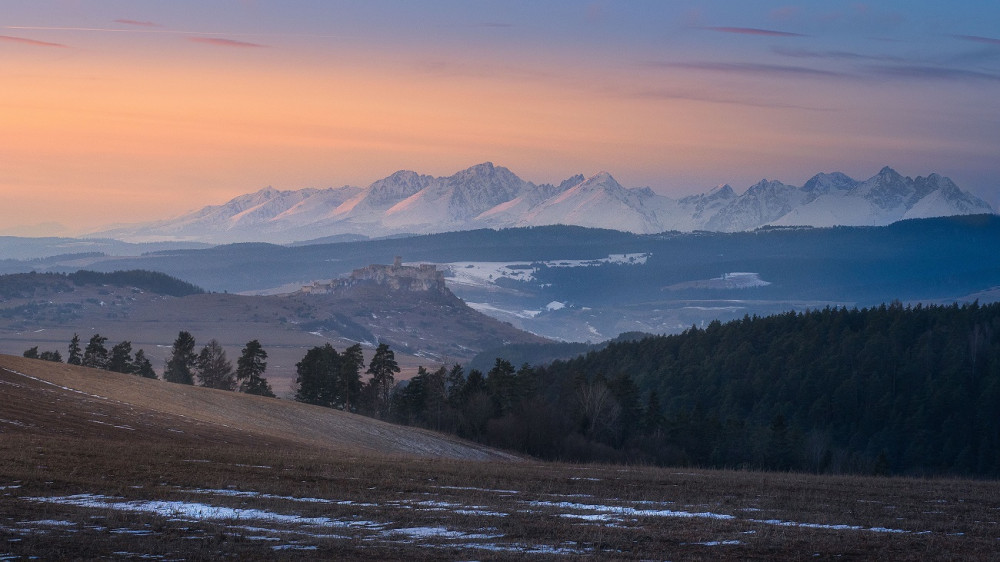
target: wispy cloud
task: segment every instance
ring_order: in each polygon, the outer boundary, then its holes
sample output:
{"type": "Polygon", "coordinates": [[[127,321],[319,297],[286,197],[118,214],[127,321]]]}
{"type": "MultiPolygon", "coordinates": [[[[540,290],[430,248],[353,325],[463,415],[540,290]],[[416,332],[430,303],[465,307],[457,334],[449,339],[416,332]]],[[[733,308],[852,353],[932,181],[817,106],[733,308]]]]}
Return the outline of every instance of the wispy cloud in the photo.
{"type": "Polygon", "coordinates": [[[8,36],[0,35],[0,41],[16,43],[33,46],[44,47],[67,48],[64,44],[48,42],[12,36],[8,36]]]}
{"type": "Polygon", "coordinates": [[[189,41],[223,47],[238,48],[264,48],[268,46],[266,45],[229,39],[213,37],[190,37],[189,41]]]}
{"type": "Polygon", "coordinates": [[[932,80],[990,82],[1000,82],[1000,75],[996,74],[970,70],[933,66],[907,65],[882,65],[878,66],[869,66],[868,71],[883,77],[907,79],[932,80]]]}
{"type": "Polygon", "coordinates": [[[760,75],[783,76],[820,77],[844,77],[849,75],[837,72],[807,67],[753,63],[733,63],[699,62],[667,63],[659,62],[652,65],[661,68],[672,68],[689,70],[760,75]]]}
{"type": "Polygon", "coordinates": [[[775,47],[772,51],[777,54],[784,56],[795,58],[827,59],[842,60],[865,61],[905,62],[905,58],[886,55],[870,55],[846,51],[817,51],[797,48],[775,47]]]}
{"type": "Polygon", "coordinates": [[[962,35],[956,35],[953,37],[960,39],[968,41],[986,44],[991,45],[1000,46],[1000,39],[987,37],[978,36],[962,35]]]}
{"type": "Polygon", "coordinates": [[[796,33],[773,30],[755,28],[739,27],[704,27],[703,29],[724,33],[750,35],[776,37],[806,37],[806,35],[796,33]]]}
{"type": "Polygon", "coordinates": [[[159,27],[159,24],[155,23],[151,21],[142,21],[130,19],[117,19],[112,22],[116,23],[134,26],[145,27],[159,27]]]}
{"type": "Polygon", "coordinates": [[[713,92],[703,92],[664,88],[652,88],[638,91],[631,93],[634,97],[646,99],[663,100],[677,100],[729,105],[764,108],[787,109],[796,109],[812,111],[830,111],[830,109],[818,107],[772,101],[764,101],[743,97],[726,95],[713,92]]]}

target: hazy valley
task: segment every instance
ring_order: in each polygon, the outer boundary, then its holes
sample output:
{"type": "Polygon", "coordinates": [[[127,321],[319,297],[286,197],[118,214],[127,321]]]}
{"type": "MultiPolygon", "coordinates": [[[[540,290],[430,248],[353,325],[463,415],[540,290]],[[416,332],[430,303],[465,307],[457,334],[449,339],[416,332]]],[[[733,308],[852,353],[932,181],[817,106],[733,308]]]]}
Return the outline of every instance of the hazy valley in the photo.
{"type": "MultiPolygon", "coordinates": [[[[562,226],[473,231],[377,240],[298,245],[236,244],[197,250],[164,250],[133,256],[95,254],[55,256],[0,262],[0,271],[9,273],[35,271],[71,272],[81,269],[104,271],[143,269],[160,271],[215,292],[250,294],[292,293],[314,282],[324,282],[373,263],[389,264],[399,255],[406,264],[434,264],[444,274],[447,288],[476,310],[540,336],[565,341],[601,342],[624,332],[673,333],[708,322],[829,306],[871,306],[898,300],[909,303],[992,302],[1000,285],[1000,270],[991,250],[1000,243],[1000,221],[993,215],[903,221],[886,227],[772,228],[743,233],[667,233],[645,235],[562,226]]],[[[466,358],[459,349],[426,349],[434,357],[466,358]]],[[[307,321],[285,311],[266,318],[307,321]]],[[[47,252],[63,252],[64,245],[47,252]]]]}

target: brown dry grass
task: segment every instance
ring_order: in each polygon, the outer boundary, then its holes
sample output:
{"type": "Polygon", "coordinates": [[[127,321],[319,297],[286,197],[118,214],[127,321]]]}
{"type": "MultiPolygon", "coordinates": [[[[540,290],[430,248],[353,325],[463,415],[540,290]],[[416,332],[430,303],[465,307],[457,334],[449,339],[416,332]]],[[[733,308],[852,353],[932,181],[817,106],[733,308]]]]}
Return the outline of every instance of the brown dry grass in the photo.
{"type": "Polygon", "coordinates": [[[399,426],[344,412],[300,403],[164,382],[128,375],[10,356],[0,356],[0,382],[4,383],[0,401],[4,411],[17,411],[20,416],[18,422],[32,426],[33,433],[112,437],[153,434],[173,440],[174,436],[193,434],[196,440],[207,439],[220,442],[293,444],[352,453],[367,452],[380,454],[429,455],[448,458],[496,459],[513,457],[453,437],[424,430],[399,426]],[[34,380],[14,373],[23,373],[43,380],[34,380]]]}
{"type": "Polygon", "coordinates": [[[757,560],[819,558],[919,560],[936,559],[973,560],[997,558],[1000,487],[994,482],[868,478],[521,462],[482,462],[400,454],[399,443],[385,438],[379,451],[370,432],[358,437],[365,425],[345,425],[354,416],[292,404],[278,408],[270,401],[2,356],[0,365],[109,400],[102,400],[0,370],[0,504],[0,556],[37,556],[44,559],[139,557],[201,559],[223,558],[482,559],[560,558],[757,560]],[[113,509],[114,502],[148,502],[152,500],[193,503],[244,510],[253,509],[329,522],[324,525],[237,517],[214,519],[113,509]],[[295,411],[317,426],[308,438],[296,438],[279,429],[295,411]],[[99,507],[64,505],[44,499],[96,493],[111,498],[99,507]],[[413,528],[439,529],[437,536],[414,536],[413,528]],[[680,517],[684,513],[711,513],[721,517],[680,517]],[[256,410],[269,421],[252,420],[256,410]],[[309,550],[274,550],[276,546],[309,550]],[[904,532],[879,532],[882,527],[904,532]]]}

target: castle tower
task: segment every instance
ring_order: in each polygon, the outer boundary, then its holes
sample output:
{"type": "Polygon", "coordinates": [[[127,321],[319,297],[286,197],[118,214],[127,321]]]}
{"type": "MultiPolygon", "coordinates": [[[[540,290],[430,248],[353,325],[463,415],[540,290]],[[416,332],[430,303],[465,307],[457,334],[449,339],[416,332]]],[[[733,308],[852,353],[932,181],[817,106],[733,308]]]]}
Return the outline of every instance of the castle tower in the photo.
{"type": "Polygon", "coordinates": [[[402,260],[401,256],[395,256],[393,264],[393,268],[400,268],[402,265],[401,258],[402,260]]]}

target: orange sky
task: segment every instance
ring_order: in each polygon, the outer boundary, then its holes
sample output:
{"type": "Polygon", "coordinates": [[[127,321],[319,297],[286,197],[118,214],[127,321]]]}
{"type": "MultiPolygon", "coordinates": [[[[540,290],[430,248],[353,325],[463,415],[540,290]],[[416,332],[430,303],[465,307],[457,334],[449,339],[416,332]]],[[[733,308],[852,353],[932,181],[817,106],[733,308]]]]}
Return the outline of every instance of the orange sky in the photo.
{"type": "MultiPolygon", "coordinates": [[[[534,182],[557,182],[573,174],[609,171],[626,186],[648,185],[666,195],[686,195],[728,181],[739,191],[763,176],[799,184],[815,172],[840,170],[864,178],[888,164],[909,175],[942,172],[996,204],[988,179],[998,150],[998,89],[992,57],[975,68],[982,76],[954,74],[955,79],[887,80],[862,70],[749,61],[742,48],[760,49],[760,58],[772,57],[797,37],[764,34],[756,27],[740,31],[679,27],[675,38],[662,34],[648,51],[612,34],[604,39],[618,50],[602,50],[592,41],[578,51],[569,40],[540,48],[537,39],[479,44],[472,39],[468,50],[454,48],[465,40],[458,36],[424,44],[410,39],[349,41],[245,31],[237,21],[228,34],[146,33],[0,27],[0,191],[0,233],[78,233],[111,224],[164,218],[270,185],[283,189],[349,184],[364,186],[401,168],[443,176],[480,162],[493,161],[534,182]]],[[[109,11],[101,28],[134,30],[144,18],[116,22],[109,11]]],[[[998,47],[979,41],[987,53],[998,47]]]]}

